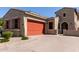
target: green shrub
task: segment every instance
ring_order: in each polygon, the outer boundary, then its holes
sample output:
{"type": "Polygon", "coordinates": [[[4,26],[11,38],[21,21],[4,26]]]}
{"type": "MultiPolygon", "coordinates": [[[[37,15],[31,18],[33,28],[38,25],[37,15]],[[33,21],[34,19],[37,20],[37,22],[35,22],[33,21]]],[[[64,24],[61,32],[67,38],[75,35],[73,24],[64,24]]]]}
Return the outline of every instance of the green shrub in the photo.
{"type": "Polygon", "coordinates": [[[28,37],[22,36],[22,39],[20,40],[28,40],[28,37]]]}
{"type": "Polygon", "coordinates": [[[12,38],[13,33],[9,31],[5,32],[4,31],[2,35],[4,38],[4,40],[8,40],[11,36],[12,38]]]}
{"type": "Polygon", "coordinates": [[[13,33],[9,31],[5,32],[3,32],[2,37],[4,38],[0,39],[0,43],[7,42],[9,41],[10,37],[12,37],[13,33]]]}
{"type": "Polygon", "coordinates": [[[8,39],[0,39],[0,43],[7,42],[10,40],[8,39]]]}

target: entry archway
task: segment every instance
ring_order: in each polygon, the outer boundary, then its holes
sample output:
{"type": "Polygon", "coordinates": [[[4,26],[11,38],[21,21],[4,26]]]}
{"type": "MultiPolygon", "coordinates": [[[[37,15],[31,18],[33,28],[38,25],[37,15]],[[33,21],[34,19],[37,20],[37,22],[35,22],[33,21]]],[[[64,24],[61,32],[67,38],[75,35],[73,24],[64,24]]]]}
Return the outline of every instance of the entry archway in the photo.
{"type": "Polygon", "coordinates": [[[68,30],[68,24],[65,22],[64,21],[61,25],[61,33],[62,35],[64,30],[68,30]]]}

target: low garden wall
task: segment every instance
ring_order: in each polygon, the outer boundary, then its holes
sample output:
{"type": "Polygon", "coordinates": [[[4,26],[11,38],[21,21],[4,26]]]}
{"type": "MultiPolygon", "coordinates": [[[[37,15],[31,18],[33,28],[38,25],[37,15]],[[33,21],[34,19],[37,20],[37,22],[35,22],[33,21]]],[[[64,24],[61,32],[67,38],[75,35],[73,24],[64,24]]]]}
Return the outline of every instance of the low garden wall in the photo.
{"type": "Polygon", "coordinates": [[[79,31],[71,30],[64,30],[63,35],[74,36],[79,36],[79,31]]]}
{"type": "Polygon", "coordinates": [[[55,30],[48,30],[48,34],[52,34],[54,35],[58,32],[55,30]]]}
{"type": "Polygon", "coordinates": [[[21,34],[20,30],[14,29],[7,29],[4,31],[9,31],[13,32],[13,36],[16,37],[20,36],[21,34]]]}

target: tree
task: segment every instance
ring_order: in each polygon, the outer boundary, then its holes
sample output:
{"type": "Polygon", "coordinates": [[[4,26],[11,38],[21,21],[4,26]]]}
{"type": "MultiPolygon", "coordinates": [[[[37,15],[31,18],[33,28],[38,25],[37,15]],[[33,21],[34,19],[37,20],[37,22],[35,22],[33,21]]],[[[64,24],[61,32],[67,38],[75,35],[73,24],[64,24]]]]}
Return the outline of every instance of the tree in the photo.
{"type": "Polygon", "coordinates": [[[4,21],[1,17],[0,19],[0,36],[2,36],[3,29],[4,21]]]}
{"type": "Polygon", "coordinates": [[[4,21],[1,17],[0,19],[0,26],[2,27],[4,25],[4,21]]]}

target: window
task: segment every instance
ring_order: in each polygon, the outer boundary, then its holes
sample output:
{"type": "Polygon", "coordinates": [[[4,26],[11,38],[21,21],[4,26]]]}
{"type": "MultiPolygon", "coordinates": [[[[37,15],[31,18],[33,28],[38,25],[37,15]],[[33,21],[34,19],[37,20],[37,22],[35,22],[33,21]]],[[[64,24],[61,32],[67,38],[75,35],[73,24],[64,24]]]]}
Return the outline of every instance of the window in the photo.
{"type": "Polygon", "coordinates": [[[49,22],[49,29],[53,29],[53,22],[49,22]]]}
{"type": "Polygon", "coordinates": [[[7,19],[6,24],[6,29],[9,29],[9,21],[7,19]]]}
{"type": "Polygon", "coordinates": [[[15,29],[19,28],[18,24],[18,22],[19,24],[18,19],[14,19],[14,27],[15,29]]]}
{"type": "Polygon", "coordinates": [[[66,15],[67,14],[63,13],[63,17],[66,17],[66,15]]]}

